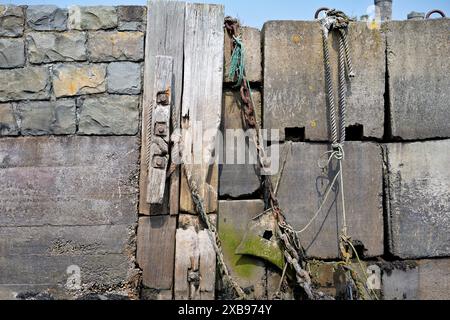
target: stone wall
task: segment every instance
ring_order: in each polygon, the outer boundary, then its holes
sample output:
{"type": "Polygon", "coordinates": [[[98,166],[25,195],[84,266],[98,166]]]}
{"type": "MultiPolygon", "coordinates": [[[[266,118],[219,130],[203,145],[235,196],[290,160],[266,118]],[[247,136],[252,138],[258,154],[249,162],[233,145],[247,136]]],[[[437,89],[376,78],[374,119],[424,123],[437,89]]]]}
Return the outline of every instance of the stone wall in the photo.
{"type": "MultiPolygon", "coordinates": [[[[378,295],[386,299],[448,299],[450,290],[449,252],[450,190],[448,173],[450,154],[450,113],[448,109],[450,78],[447,57],[450,48],[447,42],[450,19],[386,22],[381,29],[368,28],[365,23],[352,23],[348,31],[356,76],[349,84],[346,133],[349,141],[345,143],[344,175],[348,232],[363,259],[364,268],[371,277],[373,270],[380,270],[378,295]]],[[[336,170],[323,171],[317,165],[319,158],[328,150],[329,130],[325,91],[322,41],[319,23],[304,21],[268,21],[260,34],[244,28],[243,35],[257,109],[257,114],[265,129],[279,129],[281,138],[280,154],[288,153],[285,168],[277,196],[287,219],[297,231],[306,226],[316,212],[336,170]],[[262,71],[255,71],[255,53],[260,45],[262,71]]],[[[235,248],[241,240],[244,222],[230,216],[234,214],[251,217],[261,213],[260,202],[263,198],[257,171],[252,165],[223,165],[220,178],[219,230],[223,229],[225,248],[235,248]]],[[[339,188],[336,188],[311,226],[301,234],[301,241],[309,258],[324,259],[328,262],[317,267],[314,262],[309,266],[315,283],[323,292],[339,297],[343,291],[343,285],[333,267],[339,256],[338,239],[342,224],[339,188]]],[[[258,296],[261,289],[248,283],[264,274],[257,262],[241,261],[232,253],[226,252],[228,260],[241,284],[258,296]]],[[[230,89],[224,93],[224,128],[241,128],[239,94],[230,89]]],[[[267,265],[264,279],[266,296],[278,286],[277,275],[267,265]]],[[[336,40],[330,37],[331,55],[333,72],[337,78],[336,40]]],[[[355,263],[354,270],[364,276],[360,267],[355,263]]],[[[273,177],[274,182],[278,181],[278,175],[273,177]]]]}
{"type": "MultiPolygon", "coordinates": [[[[51,6],[0,6],[0,182],[0,291],[0,298],[30,297],[77,298],[100,293],[116,298],[139,298],[142,265],[136,262],[136,242],[138,215],[140,136],[146,7],[73,7],[67,10],[51,6]],[[81,289],[70,284],[76,274],[76,266],[81,270],[81,289]]],[[[387,22],[380,31],[359,23],[352,24],[349,33],[356,77],[349,88],[346,154],[344,173],[349,232],[361,255],[364,268],[376,266],[380,269],[380,295],[386,299],[449,299],[450,285],[450,190],[448,170],[450,135],[448,56],[448,19],[424,21],[387,22]]],[[[325,172],[318,168],[317,161],[328,148],[328,122],[325,103],[322,42],[318,23],[301,21],[269,21],[262,30],[242,28],[248,79],[251,84],[257,117],[266,129],[280,129],[280,150],[289,152],[279,190],[279,198],[286,217],[297,230],[303,228],[317,209],[334,171],[325,172]]],[[[272,298],[278,286],[280,270],[255,258],[236,255],[235,251],[248,229],[247,223],[264,209],[264,194],[256,166],[224,164],[220,169],[218,226],[227,263],[232,274],[253,298],[272,298]]],[[[338,259],[337,235],[342,226],[337,188],[311,227],[300,236],[308,257],[327,260],[322,265],[310,265],[315,284],[323,291],[339,297],[343,288],[332,266],[338,259]]],[[[222,129],[242,129],[239,93],[228,76],[231,42],[225,35],[222,129]]],[[[182,228],[187,215],[171,216],[170,223],[182,228]]],[[[150,225],[138,231],[152,239],[151,229],[158,226],[150,225]]],[[[227,298],[218,280],[215,298],[227,298]]]]}
{"type": "Polygon", "coordinates": [[[0,181],[0,298],[32,297],[35,292],[45,292],[51,297],[82,297],[90,293],[101,292],[135,297],[140,274],[135,262],[135,241],[137,220],[140,104],[141,100],[146,18],[146,7],[73,7],[68,10],[50,6],[6,6],[0,5],[0,181]],[[67,282],[73,278],[77,266],[81,272],[81,288],[73,287],[67,282]]]}

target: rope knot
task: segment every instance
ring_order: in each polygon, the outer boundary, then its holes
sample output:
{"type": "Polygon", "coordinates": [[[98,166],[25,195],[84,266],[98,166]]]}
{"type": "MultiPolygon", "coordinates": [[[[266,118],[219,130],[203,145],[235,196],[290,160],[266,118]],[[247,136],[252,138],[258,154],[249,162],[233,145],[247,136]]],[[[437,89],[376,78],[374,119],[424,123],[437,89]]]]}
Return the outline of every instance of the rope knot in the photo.
{"type": "Polygon", "coordinates": [[[337,143],[335,144],[332,145],[333,152],[332,150],[331,156],[338,160],[343,160],[345,156],[345,154],[343,144],[339,143],[337,143]]]}

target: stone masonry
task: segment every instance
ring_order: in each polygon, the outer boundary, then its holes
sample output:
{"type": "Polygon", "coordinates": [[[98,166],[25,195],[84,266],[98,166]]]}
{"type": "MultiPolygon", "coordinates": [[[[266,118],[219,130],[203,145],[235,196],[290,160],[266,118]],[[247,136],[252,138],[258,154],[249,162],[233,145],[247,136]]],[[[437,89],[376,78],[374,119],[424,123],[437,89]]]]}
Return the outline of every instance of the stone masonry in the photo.
{"type": "Polygon", "coordinates": [[[98,292],[110,292],[128,298],[136,298],[140,272],[136,264],[137,189],[139,146],[138,136],[142,87],[146,7],[72,7],[68,10],[52,6],[0,6],[0,179],[3,183],[0,188],[0,299],[11,299],[34,292],[45,292],[54,298],[75,298],[98,292]],[[81,287],[70,290],[66,283],[73,267],[80,268],[81,287]]]}
{"type": "Polygon", "coordinates": [[[6,136],[13,135],[69,135],[73,134],[92,135],[135,135],[138,131],[142,86],[142,63],[144,56],[144,27],[146,12],[146,7],[72,7],[68,10],[49,5],[21,7],[0,5],[0,65],[2,76],[0,80],[0,134],[6,136]]]}
{"type": "MultiPolygon", "coordinates": [[[[215,258],[212,243],[198,216],[185,214],[166,216],[138,217],[141,108],[143,96],[147,8],[143,6],[102,6],[61,8],[50,5],[15,6],[0,4],[0,205],[0,299],[18,299],[36,292],[58,299],[84,298],[92,294],[113,294],[128,299],[166,299],[187,297],[186,269],[193,266],[188,255],[199,257],[201,278],[197,290],[202,298],[228,298],[227,293],[214,272],[215,258]],[[161,251],[168,262],[161,264],[145,260],[145,250],[161,251]],[[80,267],[81,287],[72,288],[70,280],[80,267]],[[174,269],[174,279],[161,277],[166,267],[174,269]],[[145,283],[159,281],[160,292],[147,288],[145,283]],[[165,234],[162,225],[174,232],[165,234]],[[159,239],[170,239],[162,245],[159,239]]],[[[383,300],[448,299],[450,290],[450,186],[449,182],[450,136],[448,41],[449,18],[415,21],[388,21],[377,30],[362,23],[350,23],[349,38],[356,76],[349,85],[347,123],[350,141],[345,143],[344,174],[348,230],[362,261],[351,266],[359,274],[369,273],[370,279],[380,287],[374,290],[383,300]]],[[[272,142],[270,151],[279,146],[280,158],[288,148],[285,168],[277,192],[284,215],[296,230],[302,229],[312,218],[336,169],[335,163],[326,169],[318,168],[318,161],[329,151],[322,42],[319,24],[315,21],[268,21],[261,30],[248,27],[242,28],[247,75],[251,85],[257,120],[267,129],[280,129],[281,143],[272,142]]],[[[264,211],[266,194],[256,165],[225,163],[220,166],[218,213],[211,216],[218,229],[230,273],[252,298],[272,299],[278,288],[281,272],[277,267],[255,257],[237,255],[236,249],[244,238],[252,218],[264,211]]],[[[341,275],[335,267],[339,262],[338,236],[342,225],[340,187],[335,187],[322,211],[300,237],[314,284],[321,290],[338,298],[346,291],[341,275]]],[[[245,129],[241,119],[242,105],[239,91],[228,76],[232,44],[225,34],[222,122],[221,129],[245,129]]],[[[337,79],[337,42],[331,36],[330,45],[333,72],[337,79]]],[[[227,139],[223,147],[224,161],[234,142],[227,139]]],[[[271,179],[276,183],[281,175],[278,171],[271,179]]],[[[296,294],[288,290],[286,298],[296,294]]]]}

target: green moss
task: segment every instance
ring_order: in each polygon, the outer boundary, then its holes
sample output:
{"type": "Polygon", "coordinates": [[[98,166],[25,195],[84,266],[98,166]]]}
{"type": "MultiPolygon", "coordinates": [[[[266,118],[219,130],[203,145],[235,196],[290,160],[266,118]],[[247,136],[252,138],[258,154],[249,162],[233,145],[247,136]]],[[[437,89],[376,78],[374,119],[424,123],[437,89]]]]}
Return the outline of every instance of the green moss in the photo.
{"type": "Polygon", "coordinates": [[[221,222],[219,230],[219,235],[221,240],[225,258],[227,261],[227,263],[232,270],[239,278],[251,280],[258,268],[257,261],[249,256],[243,256],[235,253],[236,248],[238,247],[241,242],[243,235],[243,233],[237,231],[232,225],[221,222]]]}
{"type": "Polygon", "coordinates": [[[242,241],[240,246],[236,249],[236,253],[254,256],[262,259],[268,261],[277,267],[282,270],[284,266],[284,260],[283,253],[280,249],[275,242],[268,241],[257,235],[253,234],[247,234],[244,240],[242,241]]]}

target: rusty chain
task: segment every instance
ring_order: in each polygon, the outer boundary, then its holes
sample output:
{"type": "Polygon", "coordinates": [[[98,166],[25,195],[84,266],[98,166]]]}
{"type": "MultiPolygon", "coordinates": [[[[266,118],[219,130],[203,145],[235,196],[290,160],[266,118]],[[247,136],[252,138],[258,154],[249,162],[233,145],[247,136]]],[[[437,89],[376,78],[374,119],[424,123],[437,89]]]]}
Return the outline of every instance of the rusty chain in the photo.
{"type": "MultiPolygon", "coordinates": [[[[311,279],[308,273],[304,268],[305,256],[296,232],[286,220],[280,207],[270,176],[262,176],[262,184],[264,188],[266,208],[270,209],[265,212],[271,211],[277,222],[278,227],[276,231],[276,234],[282,246],[285,262],[290,265],[295,274],[297,284],[302,288],[308,299],[317,299],[323,296],[322,293],[314,291],[311,284],[311,279]]],[[[246,77],[245,66],[241,65],[238,67],[244,70],[236,68],[233,80],[237,82],[238,86],[240,85],[240,95],[243,105],[241,112],[246,128],[247,129],[254,129],[256,133],[253,141],[256,147],[259,163],[262,168],[266,165],[264,149],[261,146],[262,138],[260,134],[260,127],[255,116],[255,112],[254,105],[251,93],[250,83],[246,77]],[[243,79],[238,81],[240,75],[238,71],[243,71],[243,79]]],[[[238,20],[231,17],[226,17],[224,26],[230,38],[231,44],[231,53],[233,53],[237,46],[241,44],[240,26],[238,20]]],[[[278,298],[282,295],[278,291],[274,298],[278,298]]]]}

